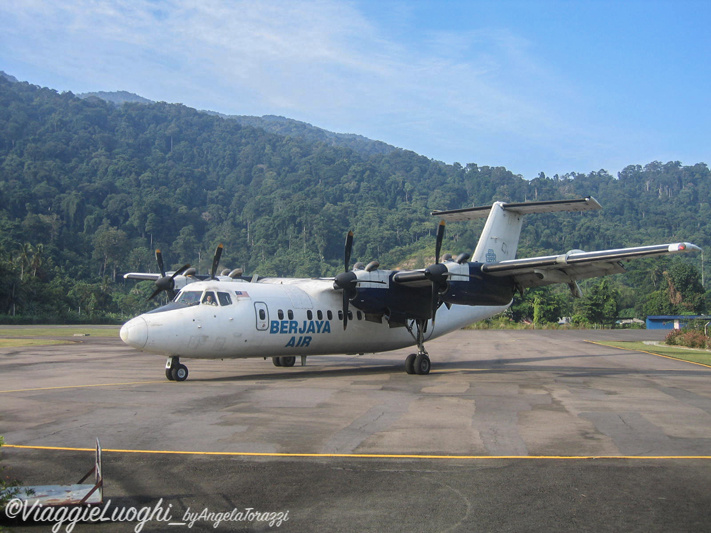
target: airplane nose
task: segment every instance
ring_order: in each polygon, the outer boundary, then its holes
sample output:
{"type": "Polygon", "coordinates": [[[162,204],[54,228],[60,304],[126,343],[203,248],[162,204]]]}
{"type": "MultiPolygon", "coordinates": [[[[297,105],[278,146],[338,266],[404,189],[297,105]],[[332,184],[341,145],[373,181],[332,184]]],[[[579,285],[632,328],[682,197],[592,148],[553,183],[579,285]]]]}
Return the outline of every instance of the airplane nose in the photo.
{"type": "Polygon", "coordinates": [[[145,319],[141,317],[136,317],[124,324],[120,330],[120,336],[123,342],[136,349],[141,349],[147,344],[148,328],[145,319]]]}

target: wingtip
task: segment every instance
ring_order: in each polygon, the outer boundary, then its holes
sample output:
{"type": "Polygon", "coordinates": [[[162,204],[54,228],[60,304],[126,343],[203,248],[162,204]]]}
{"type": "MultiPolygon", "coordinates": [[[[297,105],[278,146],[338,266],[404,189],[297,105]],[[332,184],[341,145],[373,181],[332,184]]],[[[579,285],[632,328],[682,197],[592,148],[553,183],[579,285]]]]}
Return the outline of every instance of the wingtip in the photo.
{"type": "Polygon", "coordinates": [[[694,244],[686,242],[679,243],[669,244],[669,252],[699,252],[703,250],[700,247],[694,244]]]}

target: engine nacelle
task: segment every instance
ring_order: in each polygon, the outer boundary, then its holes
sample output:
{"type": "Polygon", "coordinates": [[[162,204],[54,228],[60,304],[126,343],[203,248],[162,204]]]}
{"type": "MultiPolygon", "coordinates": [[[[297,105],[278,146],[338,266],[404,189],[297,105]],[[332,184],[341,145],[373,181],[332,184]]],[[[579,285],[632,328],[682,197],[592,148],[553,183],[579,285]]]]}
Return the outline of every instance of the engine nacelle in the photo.
{"type": "Polygon", "coordinates": [[[460,266],[461,272],[452,271],[448,277],[446,289],[440,293],[440,297],[445,303],[464,305],[496,306],[509,304],[513,297],[515,290],[513,279],[508,277],[495,277],[481,272],[481,263],[471,262],[460,266]]]}
{"type": "Polygon", "coordinates": [[[391,271],[375,270],[370,271],[366,269],[356,273],[358,282],[350,303],[355,307],[371,317],[387,317],[391,324],[404,325],[408,319],[430,319],[432,291],[429,286],[416,288],[406,287],[393,283],[391,279],[395,272],[391,271]]]}

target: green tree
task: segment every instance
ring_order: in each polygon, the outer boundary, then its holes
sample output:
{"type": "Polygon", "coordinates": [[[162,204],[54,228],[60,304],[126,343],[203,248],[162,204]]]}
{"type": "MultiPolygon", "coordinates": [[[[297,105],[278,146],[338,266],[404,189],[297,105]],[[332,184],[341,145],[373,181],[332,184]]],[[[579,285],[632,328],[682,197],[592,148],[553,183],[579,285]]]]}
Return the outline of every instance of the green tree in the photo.
{"type": "Polygon", "coordinates": [[[560,318],[565,315],[566,309],[566,304],[564,295],[556,294],[552,287],[541,287],[528,290],[524,293],[523,297],[517,294],[514,298],[514,302],[511,307],[511,317],[516,322],[531,321],[535,324],[557,323],[560,318]]]}
{"type": "Polygon", "coordinates": [[[649,294],[643,309],[647,315],[665,315],[698,314],[704,312],[706,308],[706,294],[701,284],[699,271],[692,265],[681,261],[671,264],[673,265],[662,273],[667,286],[649,294]]]}
{"type": "Polygon", "coordinates": [[[660,291],[655,291],[649,294],[643,308],[645,315],[649,316],[651,315],[655,316],[662,315],[676,315],[677,313],[676,307],[670,302],[669,295],[667,290],[658,290],[660,291]]]}
{"type": "Polygon", "coordinates": [[[105,276],[108,267],[112,267],[112,278],[116,279],[116,272],[119,266],[128,253],[129,249],[129,241],[125,232],[114,227],[110,227],[106,225],[102,225],[93,237],[94,251],[94,257],[101,261],[101,265],[99,272],[99,276],[105,276]]]}
{"type": "Polygon", "coordinates": [[[608,324],[614,322],[618,315],[618,309],[619,293],[610,280],[606,278],[602,278],[584,293],[583,297],[576,306],[578,314],[590,323],[599,324],[608,324]]]}
{"type": "Polygon", "coordinates": [[[668,291],[670,302],[675,305],[678,312],[697,314],[703,312],[705,307],[704,292],[700,279],[700,274],[696,267],[687,263],[675,262],[669,270],[667,278],[668,284],[668,291]]]}

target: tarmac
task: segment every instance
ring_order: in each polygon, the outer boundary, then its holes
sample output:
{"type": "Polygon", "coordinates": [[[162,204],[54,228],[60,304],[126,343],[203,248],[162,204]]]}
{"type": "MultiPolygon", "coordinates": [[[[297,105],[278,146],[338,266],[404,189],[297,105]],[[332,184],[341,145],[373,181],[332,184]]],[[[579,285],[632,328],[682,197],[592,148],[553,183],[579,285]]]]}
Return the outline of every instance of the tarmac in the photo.
{"type": "MultiPolygon", "coordinates": [[[[262,359],[213,361],[181,359],[191,372],[185,383],[168,382],[164,376],[164,358],[128,349],[118,338],[76,337],[71,344],[0,349],[0,433],[8,446],[2,448],[3,473],[28,485],[75,483],[93,464],[93,444],[98,436],[103,447],[104,515],[113,521],[77,524],[72,531],[321,531],[325,532],[436,531],[698,531],[711,529],[711,367],[594,344],[601,340],[661,340],[665,332],[640,330],[534,331],[461,330],[426,344],[434,366],[429,376],[409,375],[403,370],[407,350],[372,355],[312,357],[304,367],[279,368],[262,359]]],[[[7,521],[12,531],[50,531],[54,523],[40,519],[28,522],[7,521]]]]}

